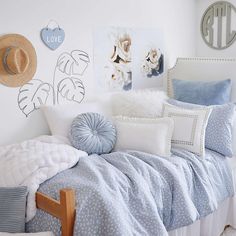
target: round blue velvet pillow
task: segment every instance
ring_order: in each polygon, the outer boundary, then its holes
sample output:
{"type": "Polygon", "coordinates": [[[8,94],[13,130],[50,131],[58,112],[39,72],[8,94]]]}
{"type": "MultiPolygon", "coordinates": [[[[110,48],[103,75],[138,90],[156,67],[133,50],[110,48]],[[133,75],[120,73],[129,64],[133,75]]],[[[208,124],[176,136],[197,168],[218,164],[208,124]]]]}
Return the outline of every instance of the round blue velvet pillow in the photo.
{"type": "Polygon", "coordinates": [[[111,152],[115,144],[116,140],[116,131],[115,127],[112,122],[108,120],[103,116],[97,113],[84,113],[79,115],[73,120],[70,131],[69,136],[71,144],[77,149],[87,152],[89,154],[102,154],[111,152]]]}

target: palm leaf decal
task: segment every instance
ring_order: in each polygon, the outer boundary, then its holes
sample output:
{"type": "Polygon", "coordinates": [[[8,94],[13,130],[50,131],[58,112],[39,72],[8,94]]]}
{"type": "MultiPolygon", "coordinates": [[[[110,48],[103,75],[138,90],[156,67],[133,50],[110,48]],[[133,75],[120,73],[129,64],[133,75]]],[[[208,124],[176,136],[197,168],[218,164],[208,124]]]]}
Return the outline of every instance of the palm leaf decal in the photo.
{"type": "Polygon", "coordinates": [[[39,108],[40,106],[41,105],[46,104],[49,97],[51,93],[52,89],[51,85],[47,83],[42,82],[41,80],[35,80],[37,79],[33,80],[32,80],[21,87],[18,96],[18,105],[20,109],[26,116],[26,117],[35,110],[39,108]]]}
{"type": "Polygon", "coordinates": [[[75,50],[70,53],[62,53],[57,62],[57,66],[60,71],[70,76],[73,75],[83,75],[83,74],[87,67],[90,60],[88,55],[86,52],[79,50],[75,50]]]}
{"type": "Polygon", "coordinates": [[[87,53],[81,50],[74,50],[70,52],[65,52],[60,55],[58,59],[54,70],[53,79],[52,83],[46,83],[40,80],[34,79],[29,82],[21,87],[18,94],[18,105],[23,114],[27,117],[34,111],[38,109],[42,105],[49,103],[55,105],[68,101],[80,103],[83,99],[85,95],[85,89],[83,83],[81,79],[90,62],[90,59],[87,53]]]}
{"type": "MultiPolygon", "coordinates": [[[[69,101],[73,101],[79,103],[83,100],[85,93],[85,89],[83,84],[81,80],[77,78],[71,77],[70,78],[66,78],[60,81],[60,82],[58,85],[58,89],[57,96],[60,94],[62,97],[69,101]]],[[[57,102],[59,99],[59,97],[57,97],[57,102]]]]}
{"type": "Polygon", "coordinates": [[[84,73],[87,68],[88,64],[90,61],[88,54],[86,52],[79,50],[75,50],[71,52],[71,54],[73,58],[75,61],[75,62],[72,68],[72,73],[76,75],[83,75],[84,73]]]}
{"type": "Polygon", "coordinates": [[[74,60],[73,59],[69,53],[62,53],[57,62],[57,66],[59,70],[63,73],[68,74],[66,75],[70,75],[72,70],[72,65],[74,64],[74,60]]]}

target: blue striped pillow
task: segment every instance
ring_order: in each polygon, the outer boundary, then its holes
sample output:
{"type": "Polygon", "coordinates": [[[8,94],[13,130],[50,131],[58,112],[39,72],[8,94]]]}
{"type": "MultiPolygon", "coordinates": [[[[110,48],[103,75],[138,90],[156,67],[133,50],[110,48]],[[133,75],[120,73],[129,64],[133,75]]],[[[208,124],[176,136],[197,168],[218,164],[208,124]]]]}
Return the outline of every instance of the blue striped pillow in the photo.
{"type": "Polygon", "coordinates": [[[0,232],[16,233],[20,233],[25,232],[25,223],[26,205],[27,187],[23,186],[19,186],[21,187],[0,187],[0,232]]]}

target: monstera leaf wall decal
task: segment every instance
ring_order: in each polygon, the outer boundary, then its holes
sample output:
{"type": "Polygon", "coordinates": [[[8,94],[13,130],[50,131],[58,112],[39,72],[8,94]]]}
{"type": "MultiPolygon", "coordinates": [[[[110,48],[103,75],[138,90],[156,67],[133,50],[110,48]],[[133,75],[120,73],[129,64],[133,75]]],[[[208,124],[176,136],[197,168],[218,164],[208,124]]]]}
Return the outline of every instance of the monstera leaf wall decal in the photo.
{"type": "Polygon", "coordinates": [[[62,72],[67,74],[68,75],[80,75],[82,76],[88,65],[88,64],[90,61],[88,54],[86,52],[79,50],[75,50],[70,53],[63,53],[59,58],[57,64],[58,69],[62,72]]]}
{"type": "Polygon", "coordinates": [[[60,96],[69,101],[80,103],[83,99],[85,95],[85,89],[81,78],[87,68],[90,61],[88,54],[86,52],[79,50],[74,50],[70,53],[62,53],[58,58],[54,73],[53,86],[56,96],[55,103],[59,104],[62,99],[60,99],[60,96]],[[65,78],[65,74],[67,75],[65,78]]]}
{"type": "Polygon", "coordinates": [[[44,83],[40,80],[38,80],[34,79],[27,83],[21,87],[18,96],[18,104],[21,111],[27,116],[32,112],[40,107],[40,105],[46,104],[49,97],[50,97],[50,92],[52,95],[52,89],[53,89],[51,85],[47,83],[44,83]]]}
{"type": "Polygon", "coordinates": [[[73,50],[71,53],[65,52],[60,55],[57,61],[54,72],[53,80],[52,84],[48,83],[44,83],[43,81],[35,79],[26,84],[20,88],[18,98],[18,104],[21,111],[27,116],[34,111],[38,109],[40,105],[47,104],[58,104],[64,100],[71,102],[75,102],[80,103],[83,99],[85,95],[85,89],[82,81],[82,77],[87,68],[90,61],[88,54],[86,52],[79,50],[73,50]]]}
{"type": "Polygon", "coordinates": [[[74,61],[69,53],[63,53],[58,59],[57,64],[57,68],[63,73],[68,74],[66,75],[71,75],[72,66],[74,63],[74,61]]]}
{"type": "MultiPolygon", "coordinates": [[[[84,85],[80,79],[71,77],[72,78],[66,78],[60,81],[60,82],[58,85],[58,89],[57,93],[59,96],[59,94],[64,98],[70,101],[78,102],[79,103],[83,100],[85,93],[84,85]]],[[[57,99],[58,101],[58,96],[57,99]]]]}

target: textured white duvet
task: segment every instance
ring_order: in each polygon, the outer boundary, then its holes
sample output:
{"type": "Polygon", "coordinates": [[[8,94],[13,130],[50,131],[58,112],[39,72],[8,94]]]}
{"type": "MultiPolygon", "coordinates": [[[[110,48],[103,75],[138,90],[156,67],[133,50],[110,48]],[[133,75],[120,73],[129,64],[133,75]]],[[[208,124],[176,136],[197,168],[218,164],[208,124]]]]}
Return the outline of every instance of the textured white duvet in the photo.
{"type": "Polygon", "coordinates": [[[58,173],[75,165],[81,156],[87,156],[87,153],[78,150],[68,145],[68,141],[60,137],[48,136],[44,136],[17,144],[0,147],[0,187],[4,187],[27,186],[29,191],[27,205],[27,221],[33,218],[36,212],[35,198],[35,194],[40,184],[58,173]]]}

